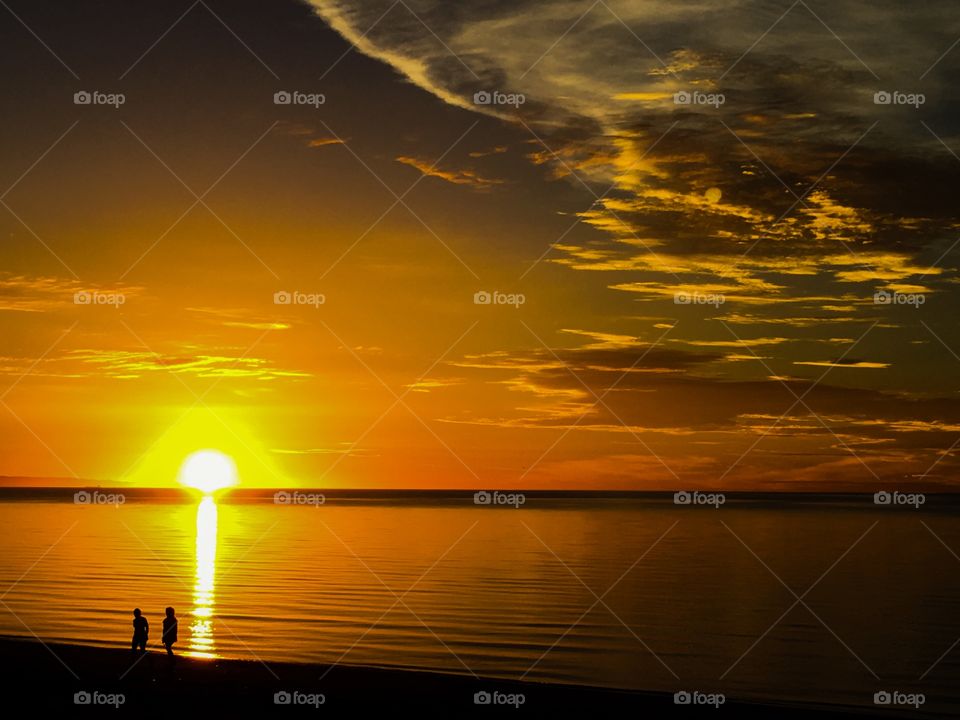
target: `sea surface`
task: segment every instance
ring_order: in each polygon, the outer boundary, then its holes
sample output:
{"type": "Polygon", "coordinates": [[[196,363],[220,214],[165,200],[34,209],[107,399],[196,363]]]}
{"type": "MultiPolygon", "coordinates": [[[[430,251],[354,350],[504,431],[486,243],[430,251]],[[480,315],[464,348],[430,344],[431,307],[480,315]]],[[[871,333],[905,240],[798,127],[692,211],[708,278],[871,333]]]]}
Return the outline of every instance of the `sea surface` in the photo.
{"type": "Polygon", "coordinates": [[[151,646],[158,647],[163,609],[172,605],[180,619],[179,653],[197,656],[405,667],[484,676],[648,690],[719,692],[735,698],[872,706],[875,692],[923,693],[921,712],[960,712],[960,518],[956,504],[930,497],[922,507],[873,505],[872,498],[731,499],[721,506],[676,506],[670,497],[528,497],[522,506],[474,505],[473,495],[328,497],[276,505],[272,496],[224,498],[139,495],[77,503],[67,491],[36,494],[7,491],[0,496],[3,551],[0,573],[0,634],[112,647],[129,646],[133,607],[140,607],[151,624],[151,646]]]}

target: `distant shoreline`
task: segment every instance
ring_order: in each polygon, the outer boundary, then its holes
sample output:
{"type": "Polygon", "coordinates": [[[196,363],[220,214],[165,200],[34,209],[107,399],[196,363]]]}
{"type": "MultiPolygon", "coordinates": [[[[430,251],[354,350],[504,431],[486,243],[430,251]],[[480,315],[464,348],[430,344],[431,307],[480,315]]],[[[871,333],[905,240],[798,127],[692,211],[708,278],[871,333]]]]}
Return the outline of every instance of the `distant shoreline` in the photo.
{"type": "MultiPolygon", "coordinates": [[[[508,493],[523,493],[530,498],[576,499],[581,498],[612,499],[625,498],[648,499],[670,499],[677,491],[722,493],[729,498],[748,500],[778,500],[787,497],[815,500],[859,499],[880,491],[924,494],[931,496],[960,498],[960,480],[955,483],[903,478],[879,480],[875,483],[856,485],[838,485],[827,480],[810,481],[790,486],[772,484],[762,489],[740,489],[722,486],[685,484],[679,479],[675,486],[650,489],[509,487],[486,486],[479,480],[476,486],[439,488],[345,487],[315,486],[296,484],[255,487],[242,483],[224,492],[222,496],[267,496],[279,491],[311,493],[322,493],[331,498],[462,498],[480,491],[508,493]]],[[[0,495],[30,492],[39,494],[81,490],[124,493],[128,495],[178,496],[195,497],[196,491],[174,483],[152,487],[133,486],[119,482],[89,478],[21,476],[0,475],[0,495]]]]}
{"type": "MultiPolygon", "coordinates": [[[[675,491],[557,490],[529,489],[363,489],[327,488],[257,488],[237,487],[215,494],[216,502],[226,504],[246,504],[267,503],[281,506],[409,504],[508,509],[543,506],[560,507],[566,502],[595,502],[597,508],[612,507],[603,501],[629,501],[682,508],[686,505],[674,501],[675,491]],[[485,502],[475,498],[479,493],[488,496],[485,502]]],[[[192,489],[171,487],[155,488],[79,484],[59,487],[0,486],[0,501],[63,502],[85,504],[114,505],[116,496],[122,496],[122,503],[195,503],[201,495],[192,489]]],[[[721,507],[828,505],[881,510],[892,507],[875,501],[875,491],[849,492],[759,492],[703,490],[692,488],[684,492],[701,495],[700,501],[685,504],[692,510],[714,509],[713,495],[722,495],[721,507]]],[[[904,502],[894,502],[893,506],[913,506],[910,496],[923,495],[916,510],[960,508],[960,492],[929,492],[911,488],[885,491],[899,494],[904,502]]]]}
{"type": "MultiPolygon", "coordinates": [[[[112,696],[124,696],[120,712],[150,716],[195,717],[202,711],[221,717],[229,711],[277,713],[283,706],[275,702],[276,693],[287,693],[303,701],[324,699],[318,708],[301,706],[300,710],[347,718],[362,709],[407,709],[429,716],[457,717],[506,712],[537,716],[556,713],[568,718],[573,712],[602,718],[611,712],[656,711],[674,717],[705,717],[703,713],[742,717],[768,717],[772,711],[779,717],[847,717],[872,714],[872,708],[750,703],[728,699],[720,708],[676,705],[672,693],[642,692],[534,682],[522,682],[424,671],[343,665],[336,666],[244,660],[200,660],[178,656],[172,666],[162,653],[154,651],[140,659],[128,651],[0,637],[0,654],[5,670],[1,675],[6,698],[28,696],[30,708],[44,707],[72,713],[85,708],[75,703],[76,693],[100,694],[97,699],[105,702],[112,696]],[[475,704],[476,693],[498,693],[501,700],[523,695],[520,707],[475,704]]],[[[85,709],[113,713],[114,706],[85,709]]]]}

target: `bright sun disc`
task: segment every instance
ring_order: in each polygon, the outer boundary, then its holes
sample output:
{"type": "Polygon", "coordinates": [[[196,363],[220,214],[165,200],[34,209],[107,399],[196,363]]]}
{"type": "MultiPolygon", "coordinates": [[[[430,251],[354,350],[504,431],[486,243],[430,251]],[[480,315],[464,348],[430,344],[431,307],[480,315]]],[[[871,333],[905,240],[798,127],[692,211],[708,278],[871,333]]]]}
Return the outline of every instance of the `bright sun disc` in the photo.
{"type": "Polygon", "coordinates": [[[178,480],[182,485],[199,490],[206,494],[210,494],[214,492],[237,484],[238,480],[236,467],[234,461],[226,455],[216,450],[201,450],[191,454],[184,462],[180,470],[178,480]]]}

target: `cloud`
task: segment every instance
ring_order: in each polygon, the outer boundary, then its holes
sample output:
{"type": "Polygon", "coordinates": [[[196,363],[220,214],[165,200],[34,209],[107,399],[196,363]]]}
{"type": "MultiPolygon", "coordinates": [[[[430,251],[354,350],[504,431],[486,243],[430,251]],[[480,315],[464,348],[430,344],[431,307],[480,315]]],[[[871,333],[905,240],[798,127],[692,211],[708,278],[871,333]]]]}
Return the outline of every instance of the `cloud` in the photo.
{"type": "Polygon", "coordinates": [[[237,308],[194,307],[190,307],[186,310],[197,314],[201,317],[210,321],[215,322],[227,327],[260,330],[286,330],[292,328],[290,324],[250,312],[246,310],[237,308]]]}
{"type": "Polygon", "coordinates": [[[509,148],[505,145],[498,145],[484,151],[480,150],[470,152],[468,157],[477,158],[506,153],[509,148]]]}
{"type": "Polygon", "coordinates": [[[698,347],[738,348],[753,347],[758,347],[774,345],[790,342],[790,338],[778,337],[762,337],[760,338],[740,338],[732,340],[706,340],[668,339],[667,342],[683,344],[698,347]]]}
{"type": "Polygon", "coordinates": [[[0,273],[0,311],[39,313],[53,312],[81,306],[74,297],[79,293],[119,294],[128,299],[142,294],[143,287],[122,285],[110,286],[87,283],[77,279],[48,276],[29,276],[0,273]]]}
{"type": "Polygon", "coordinates": [[[634,336],[610,333],[606,332],[575,329],[569,329],[565,328],[560,331],[564,333],[588,338],[594,342],[584,346],[583,349],[603,349],[626,348],[644,344],[641,339],[634,336]]]}
{"type": "Polygon", "coordinates": [[[456,185],[467,185],[481,189],[486,189],[495,185],[503,184],[504,180],[484,178],[471,169],[450,170],[443,170],[436,167],[431,162],[413,157],[407,156],[398,156],[396,161],[414,168],[421,172],[424,176],[435,177],[456,185]]]}
{"type": "MultiPolygon", "coordinates": [[[[877,387],[843,388],[856,370],[907,369],[906,362],[795,357],[802,343],[835,344],[850,338],[815,337],[816,328],[872,322],[901,353],[919,324],[901,308],[876,306],[872,294],[879,289],[933,293],[945,312],[955,311],[958,268],[952,249],[960,228],[954,196],[960,165],[920,121],[952,147],[960,147],[955,57],[926,72],[960,34],[960,16],[935,3],[912,7],[892,0],[824,6],[818,17],[803,3],[776,7],[765,0],[697,0],[685,3],[612,1],[592,6],[572,1],[497,0],[472,5],[416,0],[392,7],[388,0],[311,0],[319,15],[361,52],[387,63],[406,79],[452,106],[499,119],[527,144],[524,156],[546,182],[566,182],[583,195],[583,205],[555,208],[570,217],[570,231],[551,246],[545,262],[598,281],[595,297],[641,304],[660,330],[675,327],[662,347],[632,336],[623,313],[610,315],[611,326],[589,331],[589,320],[570,321],[559,337],[579,347],[472,354],[450,363],[466,376],[479,375],[513,400],[502,413],[489,408],[446,421],[535,428],[574,428],[600,436],[655,435],[673,464],[717,478],[775,420],[807,390],[809,403],[830,425],[792,413],[751,459],[755,479],[783,487],[841,476],[875,481],[844,443],[892,478],[922,471],[930,449],[954,442],[946,429],[960,420],[954,397],[921,401],[926,377],[897,378],[899,393],[881,392],[895,372],[857,373],[856,381],[877,387]],[[717,340],[703,328],[719,319],[734,325],[776,328],[751,341],[778,370],[767,370],[731,339],[717,340]],[[875,105],[873,92],[896,83],[928,95],[924,111],[875,105]],[[712,319],[672,303],[680,293],[724,296],[712,319]],[[519,108],[472,103],[477,90],[523,93],[527,101],[519,108]],[[783,366],[830,370],[838,385],[788,377],[783,366]],[[723,94],[725,102],[676,104],[674,92],[723,94]],[[687,465],[694,442],[707,449],[687,465]]],[[[475,182],[458,170],[440,170],[447,182],[470,185],[475,182]]],[[[612,478],[624,452],[603,455],[612,478]]],[[[658,465],[648,457],[630,461],[644,472],[658,465]]],[[[581,467],[578,460],[557,461],[556,467],[581,467]]],[[[407,155],[419,171],[430,165],[407,155]]],[[[950,457],[940,471],[957,469],[950,457]]]]}
{"type": "Polygon", "coordinates": [[[207,378],[229,377],[262,380],[274,380],[282,378],[300,378],[309,377],[310,373],[276,368],[267,359],[243,356],[235,357],[223,355],[201,354],[162,355],[147,351],[85,349],[75,349],[64,354],[62,359],[97,368],[97,375],[121,379],[132,379],[152,374],[163,373],[181,374],[207,378]]]}
{"type": "Polygon", "coordinates": [[[423,378],[415,382],[404,386],[414,392],[428,393],[436,389],[444,388],[462,384],[465,381],[461,378],[423,378]]]}
{"type": "Polygon", "coordinates": [[[319,137],[315,138],[311,138],[307,143],[308,147],[313,148],[323,147],[328,145],[341,144],[345,144],[343,140],[339,138],[329,137],[319,137]]]}
{"type": "Polygon", "coordinates": [[[378,455],[370,450],[356,447],[351,443],[344,442],[334,447],[312,448],[272,448],[271,452],[284,455],[344,455],[354,457],[375,457],[378,455]]]}
{"type": "MultiPolygon", "coordinates": [[[[844,324],[858,322],[864,322],[862,318],[850,316],[773,316],[767,317],[745,313],[732,313],[727,315],[719,316],[715,319],[729,324],[748,325],[763,325],[767,324],[782,325],[787,325],[794,328],[806,328],[832,324],[844,324]]],[[[835,308],[836,311],[845,312],[855,309],[852,307],[847,308],[835,308]]],[[[830,310],[831,308],[824,306],[823,310],[830,310]]]]}
{"type": "Polygon", "coordinates": [[[342,144],[346,144],[346,140],[338,137],[334,137],[324,132],[319,132],[314,126],[284,120],[277,123],[277,127],[280,132],[295,138],[301,138],[305,140],[307,148],[317,148],[331,145],[342,144]]]}
{"type": "MultiPolygon", "coordinates": [[[[623,334],[567,328],[558,336],[582,340],[578,346],[473,355],[450,363],[518,396],[512,403],[501,403],[497,412],[485,407],[474,412],[439,418],[443,422],[515,429],[547,429],[578,434],[589,433],[590,441],[566,440],[575,447],[588,442],[592,458],[600,463],[608,450],[641,438],[673,469],[685,467],[701,482],[714,481],[733,465],[738,465],[734,475],[751,487],[775,482],[775,467],[796,481],[827,489],[859,483],[876,484],[876,478],[851,453],[855,453],[880,476],[891,480],[901,473],[923,474],[956,438],[954,427],[960,425],[960,401],[954,398],[931,398],[830,384],[825,375],[817,380],[783,377],[735,380],[709,371],[719,364],[746,364],[765,372],[756,355],[745,353],[715,353],[712,348],[691,343],[692,351],[669,350],[623,334]],[[703,449],[696,470],[685,463],[695,447],[703,449]],[[737,459],[754,445],[741,465],[737,459]],[[833,472],[829,481],[816,473],[833,472]]],[[[797,361],[798,365],[822,367],[842,375],[842,369],[884,369],[888,363],[846,358],[839,360],[797,361]]],[[[951,454],[939,463],[940,483],[960,468],[960,459],[951,454]]],[[[780,338],[759,338],[768,347],[780,347],[780,338]]],[[[849,342],[850,338],[823,338],[816,342],[849,342]]]]}
{"type": "MultiPolygon", "coordinates": [[[[451,105],[503,119],[529,137],[529,161],[547,167],[552,176],[592,187],[600,199],[574,216],[607,238],[558,242],[548,260],[575,270],[623,272],[635,275],[611,287],[669,295],[682,284],[723,287],[734,301],[777,305],[803,293],[841,300],[847,285],[883,281],[919,285],[918,277],[945,281],[934,252],[925,264],[917,256],[943,242],[945,229],[960,229],[951,192],[958,175],[956,161],[917,121],[917,111],[875,105],[873,98],[882,78],[902,78],[905,61],[921,76],[960,33],[960,18],[933,4],[917,10],[889,0],[869,4],[869,24],[860,5],[833,7],[818,18],[801,2],[785,11],[760,0],[637,3],[615,0],[589,8],[577,2],[494,1],[455,9],[439,0],[415,0],[393,7],[385,0],[312,0],[318,14],[362,52],[389,64],[407,79],[451,105]],[[523,93],[528,101],[518,109],[472,103],[478,89],[523,93]],[[722,105],[675,104],[675,92],[723,93],[722,105]],[[671,286],[657,292],[650,274],[671,275],[671,286]]],[[[951,111],[959,108],[949,65],[942,63],[923,79],[923,89],[937,116],[937,130],[949,145],[960,133],[951,111]]],[[[449,183],[476,184],[478,180],[460,171],[435,171],[449,183]]],[[[407,157],[407,162],[425,173],[425,162],[407,157]]]]}
{"type": "Polygon", "coordinates": [[[799,365],[822,367],[856,369],[884,369],[890,367],[890,363],[844,359],[842,360],[804,361],[796,361],[792,364],[799,365]]]}

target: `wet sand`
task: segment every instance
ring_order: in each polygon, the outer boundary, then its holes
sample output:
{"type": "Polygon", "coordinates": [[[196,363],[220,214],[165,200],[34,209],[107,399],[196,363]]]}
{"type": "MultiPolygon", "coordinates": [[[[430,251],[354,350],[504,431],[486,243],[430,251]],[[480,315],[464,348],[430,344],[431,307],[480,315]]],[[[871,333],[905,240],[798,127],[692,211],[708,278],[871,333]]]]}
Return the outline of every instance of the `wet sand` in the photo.
{"type": "Polygon", "coordinates": [[[470,675],[441,673],[344,665],[332,666],[238,660],[210,660],[176,657],[172,663],[162,652],[152,651],[140,656],[123,649],[110,649],[7,638],[0,640],[4,701],[27,701],[26,707],[57,710],[68,717],[90,714],[186,717],[232,714],[274,717],[293,712],[346,718],[364,710],[418,712],[429,717],[488,716],[494,714],[533,716],[571,715],[603,717],[648,711],[673,717],[715,717],[717,712],[725,716],[834,717],[873,714],[872,709],[834,708],[748,703],[729,698],[718,708],[701,705],[676,705],[672,694],[623,691],[567,685],[474,678],[470,675]],[[474,701],[489,699],[487,705],[474,701]]]}

